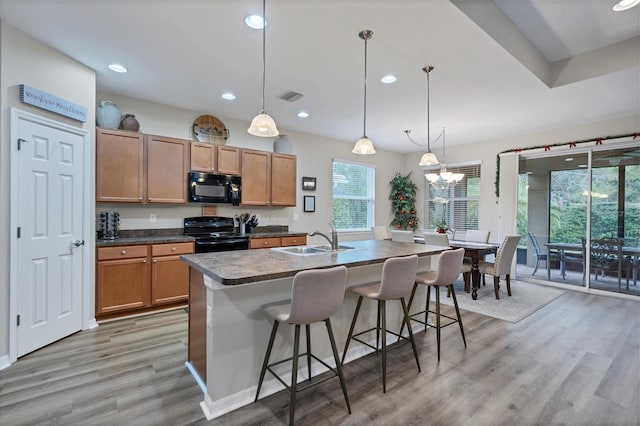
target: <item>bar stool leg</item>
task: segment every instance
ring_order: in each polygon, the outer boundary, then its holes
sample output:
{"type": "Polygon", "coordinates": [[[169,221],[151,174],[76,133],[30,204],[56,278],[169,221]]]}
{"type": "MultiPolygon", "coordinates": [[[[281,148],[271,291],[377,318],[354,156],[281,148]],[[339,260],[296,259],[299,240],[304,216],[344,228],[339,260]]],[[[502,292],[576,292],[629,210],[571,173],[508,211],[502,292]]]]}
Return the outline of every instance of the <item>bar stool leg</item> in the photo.
{"type": "Polygon", "coordinates": [[[262,367],[256,394],[254,402],[257,402],[265,374],[272,349],[279,323],[279,321],[274,321],[270,338],[265,356],[262,367]]]}
{"type": "Polygon", "coordinates": [[[450,289],[452,296],[455,308],[459,326],[463,340],[465,348],[467,347],[464,331],[460,313],[453,285],[447,287],[451,288],[450,289]]]}
{"type": "Polygon", "coordinates": [[[404,316],[404,322],[406,322],[409,334],[409,336],[413,351],[416,361],[419,373],[421,370],[417,350],[412,330],[410,325],[410,321],[408,311],[404,298],[400,299],[402,305],[404,316]]]}
{"type": "Polygon", "coordinates": [[[379,347],[380,329],[380,322],[381,318],[380,305],[378,302],[377,307],[377,317],[376,336],[376,350],[378,350],[380,346],[379,347]]]}
{"type": "Polygon", "coordinates": [[[310,325],[306,323],[305,327],[306,331],[307,355],[308,379],[309,381],[311,381],[311,346],[310,329],[310,325]]]}
{"type": "Polygon", "coordinates": [[[346,342],[341,362],[342,365],[344,362],[349,345],[350,341],[352,337],[355,325],[360,308],[362,303],[363,297],[364,296],[359,296],[358,300],[352,321],[346,342]]]}
{"type": "Polygon", "coordinates": [[[332,330],[330,319],[326,318],[325,322],[329,337],[333,355],[336,363],[336,368],[345,400],[348,409],[348,413],[351,414],[350,404],[347,392],[346,383],[344,378],[340,361],[338,354],[334,336],[332,330]]]}
{"type": "Polygon", "coordinates": [[[295,324],[293,356],[292,373],[290,392],[291,392],[290,399],[290,420],[289,422],[290,426],[294,426],[294,421],[296,398],[297,379],[298,361],[299,351],[300,329],[300,324],[295,324]]]}
{"type": "MultiPolygon", "coordinates": [[[[408,311],[410,311],[415,294],[418,284],[416,283],[415,282],[410,296],[409,301],[407,308],[408,311]]],[[[404,320],[401,324],[401,327],[397,341],[399,342],[403,332],[405,324],[404,320]]],[[[407,321],[407,327],[410,327],[410,321],[407,321]]]]}
{"type": "Polygon", "coordinates": [[[427,286],[426,306],[425,311],[425,333],[427,329],[428,317],[430,302],[430,298],[431,286],[427,286]]]}
{"type": "Polygon", "coordinates": [[[441,338],[440,315],[440,303],[439,286],[434,286],[435,288],[436,302],[436,321],[437,343],[437,354],[438,362],[440,359],[440,346],[441,338]]]}
{"type": "Polygon", "coordinates": [[[383,384],[383,393],[386,393],[386,361],[387,357],[386,350],[386,300],[378,300],[379,306],[381,305],[382,339],[382,362],[383,384]]]}

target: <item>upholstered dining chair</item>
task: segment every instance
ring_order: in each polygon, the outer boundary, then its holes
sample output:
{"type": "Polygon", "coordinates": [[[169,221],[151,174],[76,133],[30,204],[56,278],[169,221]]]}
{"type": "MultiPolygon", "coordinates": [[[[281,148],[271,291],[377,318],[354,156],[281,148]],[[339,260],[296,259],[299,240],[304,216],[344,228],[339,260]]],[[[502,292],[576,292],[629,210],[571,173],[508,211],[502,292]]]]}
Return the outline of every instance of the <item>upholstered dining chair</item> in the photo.
{"type": "Polygon", "coordinates": [[[351,339],[382,353],[381,365],[382,369],[383,394],[386,392],[387,340],[387,333],[400,337],[402,336],[388,330],[386,323],[386,302],[392,300],[399,300],[402,306],[403,317],[402,322],[407,325],[409,332],[409,337],[419,373],[421,370],[416,345],[411,328],[405,299],[410,293],[416,277],[418,261],[417,255],[391,258],[384,261],[380,281],[349,288],[349,291],[358,295],[358,299],[346,342],[341,362],[344,363],[351,339]],[[354,334],[354,329],[362,303],[364,298],[377,301],[377,322],[375,327],[354,334]],[[376,331],[376,347],[364,340],[360,340],[358,336],[368,333],[374,330],[376,331]],[[379,339],[382,344],[379,349],[379,339]]]}
{"type": "MultiPolygon", "coordinates": [[[[504,275],[506,283],[508,296],[511,296],[510,277],[510,271],[513,259],[520,239],[519,235],[506,236],[496,253],[495,262],[490,262],[480,261],[478,267],[480,273],[490,275],[494,277],[494,291],[496,299],[499,299],[499,283],[500,277],[504,275]]],[[[470,279],[471,269],[471,265],[467,263],[463,263],[463,271],[465,282],[465,290],[470,279]]]]}
{"type": "Polygon", "coordinates": [[[414,235],[413,231],[403,230],[391,230],[391,237],[392,241],[403,242],[407,242],[414,243],[414,238],[413,240],[414,235]]]}
{"type": "Polygon", "coordinates": [[[390,238],[392,236],[390,236],[386,226],[374,226],[370,229],[372,229],[372,234],[374,239],[378,240],[382,240],[390,238]]]}
{"type": "Polygon", "coordinates": [[[466,232],[465,241],[474,242],[487,243],[489,242],[490,230],[467,230],[466,232]]]}
{"type": "MultiPolygon", "coordinates": [[[[266,371],[274,375],[290,392],[289,423],[292,426],[294,422],[297,388],[298,358],[306,355],[309,379],[311,383],[311,358],[315,359],[339,378],[340,383],[349,415],[351,411],[345,382],[342,371],[342,365],[339,358],[329,317],[335,313],[342,305],[346,288],[347,270],[345,266],[338,266],[327,269],[305,270],[297,273],[293,279],[291,294],[291,300],[267,305],[262,308],[266,314],[273,319],[274,323],[260,374],[255,400],[257,402],[266,371]],[[310,324],[323,321],[325,323],[334,359],[336,365],[335,369],[311,353],[310,324]],[[269,364],[269,360],[278,328],[280,322],[295,325],[293,351],[293,357],[269,364]],[[291,379],[291,384],[287,385],[276,373],[271,367],[292,360],[291,379]],[[300,332],[300,325],[305,325],[307,353],[299,354],[300,332]]],[[[304,389],[323,382],[327,379],[321,379],[316,382],[305,386],[304,389]]]]}
{"type": "Polygon", "coordinates": [[[449,247],[449,239],[447,234],[436,233],[430,232],[425,232],[423,233],[425,244],[429,245],[442,246],[449,247]]]}

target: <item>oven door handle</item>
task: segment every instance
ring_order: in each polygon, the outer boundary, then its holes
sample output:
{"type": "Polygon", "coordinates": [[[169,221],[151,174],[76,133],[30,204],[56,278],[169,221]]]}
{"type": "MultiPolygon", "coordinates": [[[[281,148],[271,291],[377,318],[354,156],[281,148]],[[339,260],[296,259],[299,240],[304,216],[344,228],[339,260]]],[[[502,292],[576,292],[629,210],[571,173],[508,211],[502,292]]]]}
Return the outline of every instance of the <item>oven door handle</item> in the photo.
{"type": "Polygon", "coordinates": [[[239,238],[237,239],[227,239],[220,241],[196,241],[196,245],[207,246],[221,246],[228,245],[243,244],[247,244],[248,246],[248,240],[246,239],[239,238]]]}

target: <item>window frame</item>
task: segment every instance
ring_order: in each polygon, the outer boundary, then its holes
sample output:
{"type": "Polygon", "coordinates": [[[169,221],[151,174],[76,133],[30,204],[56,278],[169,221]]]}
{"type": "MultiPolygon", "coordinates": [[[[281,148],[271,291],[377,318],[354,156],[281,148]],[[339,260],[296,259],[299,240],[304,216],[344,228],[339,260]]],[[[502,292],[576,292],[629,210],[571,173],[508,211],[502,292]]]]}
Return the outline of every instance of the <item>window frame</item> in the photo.
{"type": "Polygon", "coordinates": [[[357,232],[370,231],[372,226],[375,224],[375,195],[376,191],[375,186],[376,170],[376,166],[371,164],[357,162],[335,158],[332,158],[332,222],[335,223],[334,211],[335,199],[354,200],[367,200],[367,212],[366,214],[367,226],[362,228],[341,228],[336,226],[337,231],[342,232],[357,232]],[[334,190],[336,186],[334,171],[335,165],[336,163],[367,168],[367,196],[348,196],[340,195],[336,196],[334,190]]]}

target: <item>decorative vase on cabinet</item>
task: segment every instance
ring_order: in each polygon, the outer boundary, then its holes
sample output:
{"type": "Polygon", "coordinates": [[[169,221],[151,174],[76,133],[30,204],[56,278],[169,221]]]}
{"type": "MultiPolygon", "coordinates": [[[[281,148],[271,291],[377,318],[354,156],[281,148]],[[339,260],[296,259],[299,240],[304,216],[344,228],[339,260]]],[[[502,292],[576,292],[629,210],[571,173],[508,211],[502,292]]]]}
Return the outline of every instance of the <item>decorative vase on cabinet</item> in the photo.
{"type": "Polygon", "coordinates": [[[102,100],[100,102],[96,112],[96,119],[98,126],[106,128],[117,129],[120,125],[122,117],[120,112],[114,103],[110,101],[102,100]]]}
{"type": "Polygon", "coordinates": [[[140,127],[140,125],[138,121],[133,114],[125,114],[122,119],[120,126],[121,129],[129,131],[138,132],[140,127]]]}

